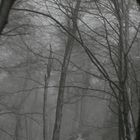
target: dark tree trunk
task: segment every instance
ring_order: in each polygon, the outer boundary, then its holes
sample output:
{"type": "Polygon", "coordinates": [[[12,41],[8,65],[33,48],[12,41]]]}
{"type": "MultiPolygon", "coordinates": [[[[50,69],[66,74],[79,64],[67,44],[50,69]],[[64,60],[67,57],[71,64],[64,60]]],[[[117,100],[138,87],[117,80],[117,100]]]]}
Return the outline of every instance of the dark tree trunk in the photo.
{"type": "MultiPolygon", "coordinates": [[[[140,140],[140,105],[139,108],[138,120],[136,133],[136,137],[135,140],[140,140]]],[[[137,2],[139,5],[140,7],[140,0],[137,0],[137,2]]]]}
{"type": "Polygon", "coordinates": [[[137,125],[136,136],[135,140],[140,140],[140,106],[139,108],[138,121],[137,125]]]}
{"type": "Polygon", "coordinates": [[[139,5],[140,5],[140,0],[136,0],[139,5]]]}
{"type": "Polygon", "coordinates": [[[9,13],[13,5],[16,0],[1,0],[0,7],[0,35],[1,35],[3,30],[8,22],[8,19],[9,13]]]}

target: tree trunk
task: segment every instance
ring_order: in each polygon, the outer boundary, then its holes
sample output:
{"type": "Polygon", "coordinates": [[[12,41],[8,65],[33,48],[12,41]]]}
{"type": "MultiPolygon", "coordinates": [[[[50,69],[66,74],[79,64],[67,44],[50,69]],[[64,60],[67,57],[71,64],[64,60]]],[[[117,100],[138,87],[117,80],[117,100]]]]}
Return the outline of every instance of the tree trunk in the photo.
{"type": "Polygon", "coordinates": [[[135,140],[140,140],[140,105],[139,103],[139,107],[138,120],[137,125],[136,136],[135,140]]]}
{"type": "Polygon", "coordinates": [[[50,49],[50,55],[48,60],[47,69],[47,77],[45,74],[44,83],[45,81],[44,90],[44,97],[43,101],[44,99],[43,106],[43,140],[48,140],[48,130],[47,127],[48,129],[47,124],[48,126],[47,121],[47,117],[46,119],[47,115],[47,101],[48,87],[50,79],[52,67],[53,62],[51,61],[53,61],[51,47],[50,49]]]}
{"type": "MultiPolygon", "coordinates": [[[[66,80],[66,76],[69,63],[70,59],[73,46],[74,42],[74,38],[72,36],[68,35],[68,38],[65,51],[64,56],[63,62],[62,65],[60,79],[59,84],[59,88],[57,102],[55,120],[53,134],[52,140],[60,140],[60,133],[62,118],[62,114],[64,99],[64,89],[66,80]]],[[[72,14],[72,24],[73,22],[72,28],[72,30],[70,26],[69,32],[75,36],[76,35],[77,23],[77,19],[80,6],[81,0],[77,0],[75,8],[73,13],[72,14]]]]}
{"type": "Polygon", "coordinates": [[[0,4],[0,35],[1,35],[3,30],[8,22],[8,19],[9,13],[13,5],[16,0],[2,0],[0,4]]]}

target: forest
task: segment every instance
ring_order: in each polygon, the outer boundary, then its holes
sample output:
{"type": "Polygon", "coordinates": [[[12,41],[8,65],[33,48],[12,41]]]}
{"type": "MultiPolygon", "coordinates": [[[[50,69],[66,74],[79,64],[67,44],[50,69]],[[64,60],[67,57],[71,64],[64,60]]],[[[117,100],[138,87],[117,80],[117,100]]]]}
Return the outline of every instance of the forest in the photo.
{"type": "Polygon", "coordinates": [[[0,140],[140,140],[140,0],[0,0],[0,140]]]}

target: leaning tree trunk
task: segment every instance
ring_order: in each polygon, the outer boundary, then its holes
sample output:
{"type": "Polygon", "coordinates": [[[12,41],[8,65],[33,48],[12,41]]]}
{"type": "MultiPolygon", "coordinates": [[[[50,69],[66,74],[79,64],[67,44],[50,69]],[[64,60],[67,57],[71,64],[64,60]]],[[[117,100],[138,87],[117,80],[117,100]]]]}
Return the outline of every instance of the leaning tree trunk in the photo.
{"type": "MultiPolygon", "coordinates": [[[[64,56],[63,62],[62,65],[60,79],[59,84],[59,88],[57,102],[55,120],[53,134],[52,140],[60,140],[60,133],[62,118],[62,114],[64,99],[64,90],[66,79],[67,71],[70,59],[73,46],[74,42],[74,38],[70,35],[68,35],[68,38],[65,51],[64,56]]],[[[76,35],[77,23],[78,14],[80,6],[81,0],[77,0],[75,8],[72,14],[72,24],[73,24],[71,28],[70,26],[69,32],[74,36],[76,35]]]]}

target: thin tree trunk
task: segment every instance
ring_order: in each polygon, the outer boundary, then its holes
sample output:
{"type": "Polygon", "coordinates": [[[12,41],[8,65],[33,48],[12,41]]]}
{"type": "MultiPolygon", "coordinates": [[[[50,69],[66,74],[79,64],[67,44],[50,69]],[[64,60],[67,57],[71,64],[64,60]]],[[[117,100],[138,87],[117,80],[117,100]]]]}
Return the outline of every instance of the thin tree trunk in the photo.
{"type": "Polygon", "coordinates": [[[16,122],[15,135],[14,140],[20,140],[22,138],[19,132],[20,130],[21,132],[21,119],[19,115],[17,114],[16,118],[16,122]]]}
{"type": "Polygon", "coordinates": [[[50,75],[48,76],[45,75],[44,82],[45,80],[44,92],[44,96],[43,109],[43,140],[47,140],[48,138],[47,125],[47,117],[46,119],[47,115],[47,95],[48,91],[47,88],[49,83],[50,75]]]}
{"type": "MultiPolygon", "coordinates": [[[[74,38],[72,36],[68,35],[68,38],[66,47],[64,55],[63,63],[62,65],[60,79],[59,84],[59,88],[57,102],[56,111],[54,127],[52,140],[60,140],[60,133],[62,118],[62,114],[64,99],[64,89],[66,80],[66,76],[69,63],[70,59],[73,46],[74,42],[74,38]]],[[[77,0],[75,8],[73,13],[72,14],[72,19],[73,25],[72,29],[69,30],[69,32],[75,36],[76,35],[77,23],[77,19],[80,6],[81,0],[77,0]]]]}
{"type": "Polygon", "coordinates": [[[26,70],[25,77],[23,85],[23,89],[21,90],[23,90],[23,94],[18,96],[19,97],[16,101],[15,108],[16,106],[16,119],[17,119],[15,131],[15,136],[14,140],[19,140],[23,139],[21,136],[23,132],[24,128],[23,127],[23,121],[21,116],[19,115],[22,109],[24,110],[24,104],[26,100],[30,94],[30,90],[29,92],[26,93],[28,94],[24,94],[24,89],[25,91],[28,86],[29,82],[28,78],[32,77],[31,76],[30,70],[29,59],[30,59],[29,56],[29,52],[27,52],[26,61],[27,62],[26,65],[27,69],[26,70]]]}
{"type": "Polygon", "coordinates": [[[52,67],[52,60],[53,62],[51,47],[50,49],[50,54],[47,67],[47,76],[45,73],[45,78],[44,79],[45,83],[44,88],[44,97],[43,101],[44,99],[43,106],[43,140],[48,140],[48,131],[47,127],[48,129],[47,124],[48,126],[47,121],[47,101],[48,87],[50,79],[52,67]]]}
{"type": "MultiPolygon", "coordinates": [[[[86,109],[86,105],[87,99],[86,101],[87,90],[83,90],[82,92],[80,104],[80,110],[79,108],[80,112],[79,116],[80,114],[79,126],[79,130],[83,128],[85,124],[86,116],[89,114],[84,114],[87,112],[85,112],[87,108],[86,109]]],[[[84,84],[83,86],[88,89],[88,88],[90,85],[90,80],[89,82],[90,77],[89,74],[85,73],[83,73],[83,79],[82,80],[84,84]]],[[[90,68],[90,64],[85,61],[84,64],[85,67],[88,71],[90,68]]]]}

